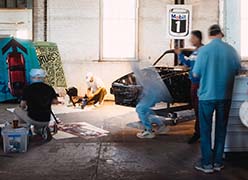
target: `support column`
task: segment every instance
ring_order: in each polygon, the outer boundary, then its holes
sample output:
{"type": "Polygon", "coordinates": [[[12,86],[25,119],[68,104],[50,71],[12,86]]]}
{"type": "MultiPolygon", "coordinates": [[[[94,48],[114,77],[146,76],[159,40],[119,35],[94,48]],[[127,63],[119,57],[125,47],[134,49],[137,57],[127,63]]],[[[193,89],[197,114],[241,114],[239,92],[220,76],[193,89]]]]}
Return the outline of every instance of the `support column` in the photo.
{"type": "MultiPolygon", "coordinates": [[[[174,48],[184,48],[184,40],[180,39],[175,39],[174,42],[174,48]]],[[[175,0],[175,4],[184,4],[185,3],[184,0],[175,0]]],[[[178,62],[176,54],[174,60],[174,65],[178,65],[178,62]]]]}
{"type": "Polygon", "coordinates": [[[44,0],[33,0],[33,40],[36,41],[44,41],[45,39],[45,31],[44,24],[45,26],[44,9],[44,4],[45,6],[44,0]]]}

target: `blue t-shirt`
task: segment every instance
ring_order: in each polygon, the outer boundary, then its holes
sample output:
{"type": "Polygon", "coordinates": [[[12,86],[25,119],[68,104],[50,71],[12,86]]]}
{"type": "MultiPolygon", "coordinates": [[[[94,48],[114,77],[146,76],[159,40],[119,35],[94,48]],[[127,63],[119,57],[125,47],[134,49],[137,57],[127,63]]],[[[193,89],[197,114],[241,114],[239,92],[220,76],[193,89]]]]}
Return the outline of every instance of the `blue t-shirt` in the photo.
{"type": "Polygon", "coordinates": [[[240,68],[240,58],[236,51],[233,47],[228,44],[217,38],[218,39],[214,39],[208,44],[199,49],[197,60],[194,66],[193,73],[199,77],[200,77],[200,86],[198,92],[199,100],[230,100],[232,96],[232,92],[234,80],[234,78],[240,68]]]}
{"type": "Polygon", "coordinates": [[[198,77],[194,77],[193,74],[193,72],[192,71],[197,57],[198,51],[199,50],[194,50],[196,51],[192,51],[194,52],[190,55],[188,60],[186,59],[185,58],[184,54],[182,53],[181,52],[178,56],[179,61],[184,65],[190,68],[189,77],[192,83],[195,84],[199,84],[200,80],[198,77]]]}

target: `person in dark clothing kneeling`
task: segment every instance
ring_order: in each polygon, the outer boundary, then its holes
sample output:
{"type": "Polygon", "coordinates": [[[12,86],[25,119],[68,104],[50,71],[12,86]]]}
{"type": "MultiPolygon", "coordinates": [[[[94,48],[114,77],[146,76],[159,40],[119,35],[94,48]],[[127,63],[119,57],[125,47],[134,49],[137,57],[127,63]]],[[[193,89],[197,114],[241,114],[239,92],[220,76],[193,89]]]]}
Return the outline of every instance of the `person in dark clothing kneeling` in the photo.
{"type": "Polygon", "coordinates": [[[15,109],[14,113],[17,119],[28,124],[29,126],[32,125],[34,126],[34,130],[36,134],[38,134],[42,136],[44,140],[50,140],[52,137],[48,126],[49,124],[51,113],[51,105],[54,104],[58,104],[57,96],[55,90],[50,86],[44,83],[44,79],[46,75],[45,71],[41,69],[34,69],[30,70],[31,84],[24,89],[23,95],[19,107],[15,109]]]}

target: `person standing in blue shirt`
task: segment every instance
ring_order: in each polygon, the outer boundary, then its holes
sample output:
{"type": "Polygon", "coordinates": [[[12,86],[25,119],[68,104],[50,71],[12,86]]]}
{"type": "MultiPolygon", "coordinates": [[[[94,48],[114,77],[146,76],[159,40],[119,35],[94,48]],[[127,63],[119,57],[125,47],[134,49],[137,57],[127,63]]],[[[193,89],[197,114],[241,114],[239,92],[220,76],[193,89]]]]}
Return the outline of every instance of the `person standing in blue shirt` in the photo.
{"type": "Polygon", "coordinates": [[[211,42],[200,49],[198,55],[193,71],[194,76],[200,78],[200,86],[198,91],[199,101],[200,134],[201,142],[201,148],[202,158],[194,165],[195,169],[202,171],[206,173],[211,173],[215,171],[220,171],[224,166],[222,157],[223,157],[226,133],[229,111],[231,102],[234,79],[240,68],[240,59],[235,49],[230,45],[222,41],[224,34],[223,34],[219,25],[212,25],[208,31],[211,42]],[[214,147],[212,151],[211,141],[212,119],[214,111],[216,112],[215,117],[215,136],[214,147]]]}
{"type": "Polygon", "coordinates": [[[198,141],[200,137],[200,131],[198,111],[198,97],[197,93],[199,86],[200,79],[198,77],[194,77],[192,71],[197,57],[198,51],[198,50],[202,45],[203,47],[202,40],[202,35],[201,31],[197,30],[195,30],[191,32],[190,43],[195,47],[195,49],[188,59],[186,59],[184,54],[182,53],[180,49],[175,49],[175,53],[178,54],[178,58],[181,63],[186,66],[190,68],[190,74],[189,74],[191,82],[191,95],[192,105],[194,109],[196,118],[195,123],[195,128],[194,126],[195,131],[193,135],[189,140],[188,143],[191,144],[192,144],[198,141]]]}

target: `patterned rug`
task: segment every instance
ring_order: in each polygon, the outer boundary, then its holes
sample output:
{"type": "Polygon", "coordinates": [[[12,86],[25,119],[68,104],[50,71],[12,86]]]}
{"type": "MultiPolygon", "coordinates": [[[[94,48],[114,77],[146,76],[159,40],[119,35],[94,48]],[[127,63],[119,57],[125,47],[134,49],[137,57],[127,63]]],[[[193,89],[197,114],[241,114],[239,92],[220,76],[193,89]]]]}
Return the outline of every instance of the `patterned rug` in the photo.
{"type": "MultiPolygon", "coordinates": [[[[109,134],[109,131],[107,131],[101,128],[99,128],[86,122],[77,122],[75,123],[62,123],[58,124],[58,130],[63,132],[65,133],[61,136],[68,136],[68,134],[74,135],[74,136],[78,137],[82,137],[86,139],[97,138],[101,137],[106,136],[109,134]]],[[[69,138],[71,138],[70,136],[69,138]]]]}

